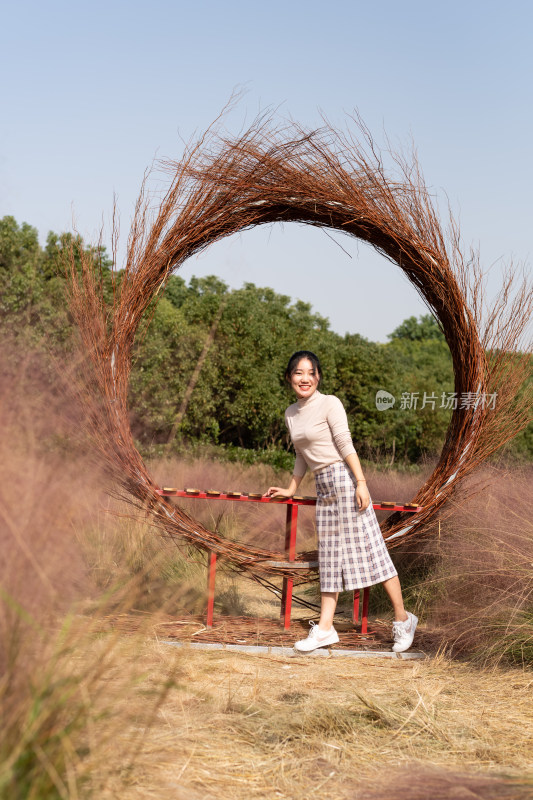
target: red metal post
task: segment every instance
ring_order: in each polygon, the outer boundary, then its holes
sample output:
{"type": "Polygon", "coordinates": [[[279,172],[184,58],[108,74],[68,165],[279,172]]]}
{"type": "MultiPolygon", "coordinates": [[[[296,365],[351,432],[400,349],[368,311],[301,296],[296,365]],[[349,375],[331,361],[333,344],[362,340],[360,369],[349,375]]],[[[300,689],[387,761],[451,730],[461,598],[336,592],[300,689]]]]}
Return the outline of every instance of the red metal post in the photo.
{"type": "Polygon", "coordinates": [[[215,552],[209,550],[208,557],[208,587],[207,610],[206,625],[208,628],[212,627],[213,623],[215,588],[216,568],[217,556],[215,552]]]}
{"type": "Polygon", "coordinates": [[[366,586],[363,591],[363,602],[362,613],[361,634],[367,634],[368,616],[369,598],[370,588],[366,586]]]}
{"type": "MultiPolygon", "coordinates": [[[[294,561],[296,553],[297,520],[298,514],[298,505],[291,503],[287,505],[286,521],[285,550],[289,561],[294,561]]],[[[286,630],[290,628],[291,609],[292,605],[293,578],[283,578],[283,585],[281,602],[280,619],[282,619],[286,630]]]]}
{"type": "Polygon", "coordinates": [[[359,612],[360,594],[360,590],[356,589],[353,593],[353,620],[354,624],[357,624],[359,619],[359,612]]]}

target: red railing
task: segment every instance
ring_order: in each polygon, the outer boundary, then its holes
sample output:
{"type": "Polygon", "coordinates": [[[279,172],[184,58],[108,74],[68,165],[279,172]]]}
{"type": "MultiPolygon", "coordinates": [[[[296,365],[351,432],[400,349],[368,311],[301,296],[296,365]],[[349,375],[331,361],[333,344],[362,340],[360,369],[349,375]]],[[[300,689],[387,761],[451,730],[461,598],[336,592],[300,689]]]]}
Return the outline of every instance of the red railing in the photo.
{"type": "MultiPolygon", "coordinates": [[[[296,557],[296,546],[298,511],[299,506],[316,506],[316,497],[304,496],[295,496],[291,498],[270,498],[258,493],[247,493],[210,490],[186,489],[182,490],[164,487],[157,492],[162,496],[211,500],[227,500],[237,502],[253,502],[286,506],[285,547],[288,562],[292,565],[296,557]]],[[[209,550],[208,563],[208,597],[206,626],[211,627],[213,623],[217,554],[209,550]]],[[[280,615],[285,629],[289,629],[292,607],[293,579],[286,576],[283,580],[280,615]]],[[[412,504],[401,504],[391,501],[372,503],[375,510],[400,511],[412,513],[420,511],[422,507],[412,504]]],[[[367,634],[369,593],[369,587],[364,587],[363,592],[361,630],[362,634],[367,634]]],[[[357,624],[359,617],[360,591],[355,589],[353,600],[353,621],[357,624]]],[[[318,567],[318,562],[298,562],[305,569],[318,567]]],[[[272,562],[280,565],[285,562],[272,562]]]]}

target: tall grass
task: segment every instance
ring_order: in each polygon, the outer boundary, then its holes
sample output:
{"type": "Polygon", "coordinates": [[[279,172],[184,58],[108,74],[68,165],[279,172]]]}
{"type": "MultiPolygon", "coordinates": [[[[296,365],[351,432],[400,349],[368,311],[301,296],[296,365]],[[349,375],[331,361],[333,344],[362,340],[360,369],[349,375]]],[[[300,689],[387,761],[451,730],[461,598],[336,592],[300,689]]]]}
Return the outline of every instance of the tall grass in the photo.
{"type": "Polygon", "coordinates": [[[93,568],[87,564],[79,544],[80,531],[89,531],[99,522],[102,499],[98,475],[74,437],[72,409],[54,381],[52,364],[44,362],[44,355],[16,353],[5,348],[2,352],[0,398],[2,426],[0,438],[0,716],[0,796],[9,800],[40,800],[47,798],[103,797],[112,786],[118,792],[156,710],[172,687],[172,675],[155,682],[140,669],[137,658],[143,639],[122,640],[113,634],[101,634],[101,619],[111,608],[127,610],[135,606],[143,580],[136,580],[112,581],[105,587],[93,580],[93,568]],[[129,723],[139,731],[122,745],[119,732],[129,723]],[[91,616],[80,613],[90,606],[91,616]],[[72,451],[67,458],[65,445],[72,451]]]}
{"type": "Polygon", "coordinates": [[[531,490],[533,482],[533,468],[529,466],[510,470],[492,468],[479,476],[480,485],[486,486],[466,503],[457,502],[450,516],[442,522],[440,530],[433,530],[428,549],[436,557],[436,567],[426,581],[429,599],[428,620],[439,630],[442,643],[450,647],[450,652],[484,663],[508,662],[533,665],[533,496],[531,490]]]}

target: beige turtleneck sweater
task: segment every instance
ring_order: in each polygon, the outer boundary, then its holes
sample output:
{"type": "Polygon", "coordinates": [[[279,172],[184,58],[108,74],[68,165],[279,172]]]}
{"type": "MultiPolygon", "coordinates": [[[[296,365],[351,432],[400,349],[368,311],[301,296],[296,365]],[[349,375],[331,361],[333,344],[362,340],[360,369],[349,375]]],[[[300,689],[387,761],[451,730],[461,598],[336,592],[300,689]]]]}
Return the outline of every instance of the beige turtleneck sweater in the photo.
{"type": "Polygon", "coordinates": [[[352,442],[345,410],[340,400],[332,395],[323,395],[317,389],[309,399],[300,399],[286,409],[285,419],[296,453],[296,458],[293,473],[296,478],[305,475],[307,467],[314,472],[336,462],[344,460],[348,455],[356,452],[352,442]]]}

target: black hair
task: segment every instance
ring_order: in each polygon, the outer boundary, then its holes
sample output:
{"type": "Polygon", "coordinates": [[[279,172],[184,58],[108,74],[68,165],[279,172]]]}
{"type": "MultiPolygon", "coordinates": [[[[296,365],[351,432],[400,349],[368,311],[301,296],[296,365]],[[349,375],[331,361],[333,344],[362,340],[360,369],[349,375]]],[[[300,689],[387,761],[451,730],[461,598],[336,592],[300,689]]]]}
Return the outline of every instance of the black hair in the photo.
{"type": "Polygon", "coordinates": [[[303,350],[295,352],[290,358],[285,373],[285,379],[289,384],[294,371],[296,370],[299,363],[302,359],[308,359],[311,363],[317,374],[318,378],[318,383],[320,384],[322,377],[322,371],[319,359],[312,351],[303,350]]]}

